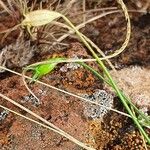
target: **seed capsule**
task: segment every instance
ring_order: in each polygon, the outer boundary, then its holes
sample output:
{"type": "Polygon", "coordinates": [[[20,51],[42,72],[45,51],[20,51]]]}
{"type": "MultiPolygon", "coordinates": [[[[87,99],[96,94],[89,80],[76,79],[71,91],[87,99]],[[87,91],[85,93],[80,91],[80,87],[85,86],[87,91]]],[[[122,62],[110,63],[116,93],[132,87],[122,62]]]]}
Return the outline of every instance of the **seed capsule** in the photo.
{"type": "Polygon", "coordinates": [[[45,9],[41,10],[37,10],[30,12],[29,13],[25,15],[25,19],[23,20],[21,24],[24,26],[38,26],[45,25],[49,23],[55,19],[56,19],[62,16],[60,13],[54,11],[50,11],[45,9]]]}

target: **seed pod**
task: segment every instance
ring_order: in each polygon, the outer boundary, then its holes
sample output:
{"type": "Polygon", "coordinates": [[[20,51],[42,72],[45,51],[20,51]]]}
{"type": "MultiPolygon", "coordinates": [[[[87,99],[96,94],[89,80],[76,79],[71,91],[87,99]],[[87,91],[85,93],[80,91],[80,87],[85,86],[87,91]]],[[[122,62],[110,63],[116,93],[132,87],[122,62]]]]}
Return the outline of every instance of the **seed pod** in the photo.
{"type": "Polygon", "coordinates": [[[24,26],[30,26],[28,27],[33,26],[38,26],[45,25],[49,23],[55,19],[56,19],[62,16],[60,13],[54,11],[50,11],[45,9],[41,10],[37,10],[30,12],[29,13],[25,15],[25,19],[23,20],[21,24],[24,26]]]}

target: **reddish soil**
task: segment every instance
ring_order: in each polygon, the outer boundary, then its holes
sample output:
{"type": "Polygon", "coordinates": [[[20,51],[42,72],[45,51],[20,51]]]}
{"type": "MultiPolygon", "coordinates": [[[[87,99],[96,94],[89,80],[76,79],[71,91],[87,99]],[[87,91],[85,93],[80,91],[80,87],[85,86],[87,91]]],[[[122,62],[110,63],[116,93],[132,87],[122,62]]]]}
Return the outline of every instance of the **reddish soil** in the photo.
{"type": "MultiPolygon", "coordinates": [[[[29,94],[24,85],[21,77],[8,72],[2,72],[0,75],[0,92],[31,110],[62,129],[79,140],[92,146],[98,150],[145,150],[144,144],[141,135],[130,119],[114,112],[110,111],[101,119],[92,119],[85,115],[84,111],[86,104],[78,99],[36,83],[29,85],[32,90],[37,95],[40,100],[39,102],[29,94]]],[[[0,109],[0,149],[4,150],[77,150],[81,149],[80,147],[71,142],[67,139],[34,123],[28,121],[2,109],[0,109]]],[[[67,40],[71,41],[68,48],[58,51],[53,51],[47,52],[49,49],[36,41],[30,41],[29,35],[25,32],[21,38],[27,46],[26,48],[20,44],[20,50],[18,47],[18,51],[14,51],[17,46],[15,41],[19,34],[19,30],[14,30],[3,42],[2,39],[4,35],[0,34],[1,45],[0,46],[0,52],[4,51],[4,46],[9,52],[5,54],[6,66],[19,72],[22,70],[22,66],[54,56],[64,56],[70,58],[74,57],[81,58],[91,58],[90,54],[77,40],[71,39],[67,40]],[[22,64],[22,60],[26,60],[26,64],[22,64]],[[9,48],[5,47],[11,45],[13,46],[9,48]],[[19,57],[15,55],[19,53],[19,57]],[[30,50],[31,47],[32,53],[30,50]]],[[[117,69],[127,68],[131,65],[136,65],[146,67],[149,71],[150,63],[150,21],[150,15],[141,13],[130,13],[132,26],[132,36],[129,44],[126,50],[119,57],[111,59],[117,69]]],[[[104,88],[103,82],[98,80],[94,75],[85,69],[79,66],[75,69],[71,68],[67,68],[67,64],[59,64],[51,74],[44,76],[41,80],[46,83],[65,90],[79,95],[86,94],[92,94],[97,89],[104,89],[111,93],[108,88],[104,88]]],[[[83,31],[91,39],[108,55],[121,46],[125,36],[125,29],[126,23],[122,14],[113,14],[100,19],[87,25],[83,31]]],[[[3,13],[0,19],[0,31],[10,28],[18,23],[13,17],[3,13]]],[[[104,2],[99,4],[95,1],[87,0],[87,9],[116,6],[116,2],[104,2]]],[[[0,97],[0,104],[23,114],[26,116],[32,117],[24,111],[16,107],[0,97]]],[[[146,1],[142,1],[139,9],[139,3],[133,2],[127,2],[127,7],[135,10],[144,8],[146,1]]],[[[118,98],[114,96],[114,108],[124,111],[122,104],[119,102],[118,98]]],[[[96,63],[88,63],[97,70],[98,70],[96,63]]],[[[16,9],[16,18],[19,19],[20,15],[16,9]]],[[[48,4],[45,1],[44,5],[45,9],[48,4]]],[[[149,85],[145,90],[149,91],[149,85]]],[[[150,8],[145,8],[147,12],[150,8]]],[[[62,7],[65,2],[62,2],[62,7]]],[[[144,73],[140,76],[143,77],[144,73]]]]}

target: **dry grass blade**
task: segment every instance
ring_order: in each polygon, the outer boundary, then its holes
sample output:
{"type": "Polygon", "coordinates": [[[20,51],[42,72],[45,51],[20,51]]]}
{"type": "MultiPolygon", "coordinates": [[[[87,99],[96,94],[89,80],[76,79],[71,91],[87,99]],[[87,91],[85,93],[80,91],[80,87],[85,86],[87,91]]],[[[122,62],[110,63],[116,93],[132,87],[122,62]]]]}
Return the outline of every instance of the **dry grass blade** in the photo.
{"type": "Polygon", "coordinates": [[[86,20],[86,12],[85,14],[86,8],[86,0],[83,0],[82,4],[83,14],[83,24],[86,20]]]}
{"type": "MultiPolygon", "coordinates": [[[[112,11],[111,11],[103,13],[90,19],[85,22],[80,24],[81,25],[76,26],[77,31],[78,30],[82,28],[87,24],[92,22],[98,19],[110,14],[121,12],[122,11],[116,10],[112,11]]],[[[76,31],[72,30],[70,31],[66,34],[63,35],[59,38],[58,38],[56,42],[54,42],[50,48],[50,49],[58,43],[60,42],[72,34],[76,33],[74,32],[76,31]]]]}
{"type": "Polygon", "coordinates": [[[141,135],[141,136],[145,149],[146,150],[148,150],[146,142],[144,138],[144,137],[140,131],[141,135]]]}
{"type": "MultiPolygon", "coordinates": [[[[101,57],[102,55],[104,59],[106,57],[102,50],[93,42],[87,37],[83,34],[81,32],[82,36],[86,39],[86,41],[90,43],[92,47],[96,49],[101,55],[101,57]]],[[[58,22],[53,22],[54,24],[60,26],[64,28],[68,28],[71,32],[73,32],[72,28],[71,28],[65,24],[58,22]]],[[[107,63],[108,63],[114,72],[116,72],[116,69],[115,68],[109,59],[106,58],[107,63]]],[[[95,58],[94,60],[96,61],[95,58]]],[[[85,24],[84,22],[83,24],[85,24]]]]}
{"type": "MultiPolygon", "coordinates": [[[[98,46],[88,38],[82,34],[82,37],[83,35],[85,39],[99,52],[103,57],[99,59],[106,59],[106,60],[110,66],[114,71],[115,73],[116,71],[113,65],[109,60],[98,46]]],[[[98,19],[107,15],[110,14],[119,12],[120,11],[117,10],[113,11],[107,12],[92,18],[92,19],[87,20],[89,21],[84,22],[81,24],[77,26],[76,25],[76,29],[78,29],[78,30],[82,28],[87,24],[98,19]]],[[[58,39],[56,40],[58,41],[54,42],[50,48],[51,48],[56,45],[56,44],[60,42],[69,36],[69,35],[75,33],[73,32],[75,31],[71,30],[66,34],[65,34],[58,39]]],[[[63,24],[60,26],[65,27],[67,26],[63,24]]],[[[93,59],[93,61],[96,61],[96,59],[93,59]]],[[[61,23],[57,24],[59,23],[56,24],[58,25],[61,23]]]]}
{"type": "MultiPolygon", "coordinates": [[[[126,38],[124,42],[121,47],[122,48],[120,48],[114,52],[114,53],[104,57],[101,59],[104,59],[108,61],[108,59],[112,58],[118,55],[123,52],[128,44],[130,38],[131,32],[131,26],[130,19],[127,8],[126,7],[126,6],[122,0],[117,0],[117,1],[120,5],[124,13],[125,17],[127,21],[127,29],[126,38]]],[[[109,14],[116,13],[116,12],[120,12],[120,10],[115,10],[113,11],[107,12],[95,17],[94,17],[91,19],[77,26],[76,27],[77,31],[78,30],[83,27],[88,23],[98,19],[109,14]]],[[[60,42],[70,35],[71,34],[75,33],[73,32],[75,31],[69,31],[68,34],[66,34],[62,36],[58,39],[57,38],[57,42],[54,42],[52,46],[49,48],[51,48],[59,42],[60,42]]]]}
{"type": "Polygon", "coordinates": [[[75,2],[77,2],[77,0],[68,0],[68,4],[67,2],[66,8],[61,11],[62,12],[60,13],[65,15],[69,13],[69,11],[72,7],[75,2]]]}
{"type": "MultiPolygon", "coordinates": [[[[37,121],[28,117],[23,115],[19,113],[4,106],[0,105],[0,107],[12,113],[14,113],[14,114],[19,116],[30,121],[39,125],[43,127],[53,131],[59,134],[61,134],[57,129],[56,131],[53,127],[52,129],[51,127],[37,121]]],[[[63,135],[62,134],[62,136],[63,136],[63,135]]]]}
{"type": "Polygon", "coordinates": [[[81,15],[85,13],[87,14],[90,13],[101,11],[105,11],[110,10],[108,11],[113,10],[117,10],[117,7],[106,7],[104,8],[96,8],[88,10],[83,11],[83,12],[76,13],[75,16],[77,15],[81,15]]]}
{"type": "MultiPolygon", "coordinates": [[[[116,71],[112,63],[109,61],[108,56],[105,56],[105,55],[99,47],[93,42],[88,38],[86,37],[82,34],[82,37],[83,35],[85,39],[98,51],[101,55],[102,56],[104,57],[100,58],[102,60],[106,60],[110,66],[113,70],[115,73],[116,71]]],[[[85,22],[81,23],[80,25],[76,26],[76,30],[77,28],[78,30],[82,28],[87,24],[96,20],[107,15],[119,12],[122,12],[118,10],[113,10],[115,11],[106,12],[100,15],[94,17],[85,22]]],[[[66,38],[71,34],[72,34],[76,31],[71,30],[66,34],[65,34],[59,38],[58,38],[56,42],[54,42],[50,48],[50,49],[58,43],[59,43],[66,38]]],[[[93,60],[84,60],[87,61],[96,61],[96,59],[91,59],[93,60]]],[[[66,25],[62,24],[61,27],[65,27],[66,29],[66,25]]],[[[59,25],[62,23],[57,23],[57,25],[59,25]]]]}
{"type": "Polygon", "coordinates": [[[11,15],[12,15],[12,11],[8,8],[2,0],[0,0],[0,5],[5,11],[11,15]]]}
{"type": "Polygon", "coordinates": [[[56,130],[58,131],[56,132],[65,137],[76,144],[83,148],[87,150],[96,150],[93,148],[91,148],[87,146],[83,143],[79,141],[70,135],[59,128],[53,124],[44,119],[30,110],[23,106],[11,99],[4,95],[0,93],[0,97],[1,97],[6,100],[18,107],[25,111],[31,115],[35,117],[51,127],[56,130]]]}
{"type": "Polygon", "coordinates": [[[39,99],[32,91],[28,86],[28,85],[25,80],[24,76],[25,72],[25,70],[22,72],[23,76],[23,82],[26,88],[31,95],[39,102],[40,100],[39,99]]]}
{"type": "MultiPolygon", "coordinates": [[[[110,110],[122,115],[126,116],[127,117],[131,117],[131,116],[125,113],[112,108],[107,107],[103,105],[101,105],[95,102],[93,102],[89,100],[78,95],[74,94],[70,92],[68,92],[64,90],[60,89],[45,83],[38,80],[36,82],[40,84],[48,87],[52,89],[56,90],[65,94],[67,94],[74,97],[78,98],[78,99],[83,101],[86,102],[97,105],[101,107],[103,107],[107,109],[108,110],[110,110]]],[[[0,66],[1,69],[5,70],[20,76],[23,77],[23,75],[19,73],[4,67],[0,66]]],[[[32,78],[25,75],[24,78],[31,80],[32,80],[32,78]]]]}
{"type": "Polygon", "coordinates": [[[117,1],[120,5],[124,13],[127,23],[127,27],[126,38],[120,49],[116,50],[113,54],[110,55],[105,57],[105,58],[109,58],[108,59],[116,56],[123,52],[127,46],[131,35],[131,24],[130,19],[127,8],[126,7],[126,6],[122,0],[117,0],[117,1]]]}
{"type": "Polygon", "coordinates": [[[25,116],[19,113],[4,106],[0,105],[0,107],[6,110],[19,116],[26,119],[39,125],[46,128],[51,130],[57,133],[58,131],[50,127],[35,120],[25,116]]]}

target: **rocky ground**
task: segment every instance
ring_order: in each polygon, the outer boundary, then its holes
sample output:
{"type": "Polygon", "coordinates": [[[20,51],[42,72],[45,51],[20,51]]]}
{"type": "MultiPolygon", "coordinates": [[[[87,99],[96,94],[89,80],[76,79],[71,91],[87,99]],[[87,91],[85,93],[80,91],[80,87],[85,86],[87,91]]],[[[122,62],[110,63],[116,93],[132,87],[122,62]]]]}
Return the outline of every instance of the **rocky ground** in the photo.
{"type": "MultiPolygon", "coordinates": [[[[40,100],[39,102],[33,97],[29,93],[25,87],[21,77],[6,71],[0,73],[0,92],[16,101],[44,118],[59,127],[79,140],[92,146],[98,150],[145,150],[143,139],[131,119],[116,113],[84,102],[79,99],[49,88],[37,83],[28,85],[40,100]]],[[[130,12],[132,27],[132,36],[128,46],[125,51],[118,57],[111,59],[112,62],[117,70],[117,75],[112,70],[110,72],[118,84],[140,109],[150,113],[150,88],[149,84],[150,72],[150,17],[149,13],[130,12]]],[[[34,123],[30,122],[7,111],[0,108],[0,150],[79,150],[81,148],[65,138],[34,123]]],[[[53,56],[64,56],[70,58],[91,58],[90,54],[82,44],[77,41],[77,39],[69,38],[66,39],[68,46],[62,49],[58,47],[50,51],[45,44],[43,45],[37,41],[31,41],[28,36],[21,37],[16,43],[20,30],[15,30],[2,42],[3,34],[0,35],[1,41],[0,60],[1,66],[3,63],[7,67],[16,71],[21,72],[23,66],[37,61],[44,60],[53,56]]],[[[87,98],[92,101],[97,101],[101,104],[115,108],[121,111],[125,111],[119,100],[108,86],[98,79],[91,73],[82,67],[73,63],[59,64],[52,73],[45,76],[40,80],[44,82],[59,88],[87,98]]],[[[115,49],[119,48],[124,40],[126,23],[123,14],[112,14],[86,25],[82,32],[90,38],[104,51],[106,55],[112,53],[115,49]]],[[[13,17],[2,13],[0,19],[0,32],[13,26],[18,23],[13,17]]],[[[140,10],[148,12],[150,8],[147,5],[147,0],[139,1],[135,1],[125,2],[129,10],[140,10]]],[[[117,7],[116,3],[111,1],[98,3],[95,1],[87,0],[86,5],[86,9],[97,9],[105,7],[117,7]]],[[[17,111],[29,117],[32,117],[24,111],[16,107],[0,97],[0,104],[9,108],[17,111]]],[[[75,3],[71,11],[75,11],[80,3],[75,3]]],[[[88,63],[98,70],[95,62],[88,63]]],[[[80,16],[73,18],[73,21],[80,21],[80,16]]],[[[16,8],[16,14],[19,19],[20,15],[16,8]]],[[[66,1],[61,3],[62,7],[66,5],[66,1]]],[[[44,7],[48,6],[48,2],[44,2],[44,7]]],[[[31,72],[27,74],[32,75],[31,72]]],[[[95,14],[100,12],[95,12],[95,14]]]]}

